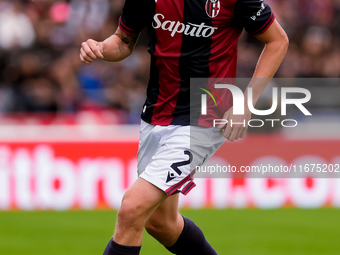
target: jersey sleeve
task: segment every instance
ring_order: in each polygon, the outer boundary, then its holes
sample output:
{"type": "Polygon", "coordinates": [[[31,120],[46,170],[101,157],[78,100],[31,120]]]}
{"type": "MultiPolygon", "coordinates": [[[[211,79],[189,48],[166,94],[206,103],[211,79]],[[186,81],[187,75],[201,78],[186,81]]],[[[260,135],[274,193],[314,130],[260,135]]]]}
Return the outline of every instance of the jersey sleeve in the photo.
{"type": "Polygon", "coordinates": [[[147,11],[145,7],[144,2],[141,0],[125,0],[124,6],[121,15],[119,19],[118,24],[121,30],[127,34],[132,35],[136,35],[140,33],[142,29],[146,26],[147,20],[147,11]]]}
{"type": "Polygon", "coordinates": [[[275,19],[275,16],[270,7],[261,0],[237,0],[235,8],[235,22],[237,27],[243,28],[251,35],[255,36],[264,33],[268,29],[275,19]]]}

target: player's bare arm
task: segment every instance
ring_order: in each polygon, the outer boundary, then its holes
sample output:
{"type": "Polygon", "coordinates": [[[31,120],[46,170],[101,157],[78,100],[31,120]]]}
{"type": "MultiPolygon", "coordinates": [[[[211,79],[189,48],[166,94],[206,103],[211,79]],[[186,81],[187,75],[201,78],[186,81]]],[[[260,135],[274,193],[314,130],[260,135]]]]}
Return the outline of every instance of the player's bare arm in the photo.
{"type": "MultiPolygon", "coordinates": [[[[246,99],[248,96],[248,88],[252,88],[253,104],[255,105],[261,94],[267,85],[269,81],[275,74],[283,60],[287,51],[289,43],[287,35],[277,21],[275,20],[271,26],[262,34],[255,37],[265,44],[265,45],[256,67],[252,80],[244,94],[246,99]]],[[[242,125],[227,125],[223,133],[224,137],[231,141],[237,140],[239,138],[243,138],[246,132],[247,128],[242,125]]],[[[233,115],[233,108],[229,109],[224,115],[223,119],[229,120],[233,120],[233,122],[243,122],[248,123],[251,117],[251,113],[247,105],[247,100],[245,100],[245,115],[233,115]]],[[[223,124],[218,128],[224,128],[223,124]]]]}
{"type": "Polygon", "coordinates": [[[107,61],[114,62],[120,61],[131,55],[134,49],[140,35],[131,35],[124,33],[118,26],[118,28],[114,35],[111,36],[102,42],[98,42],[92,39],[86,41],[81,44],[80,54],[80,58],[83,63],[87,64],[91,64],[95,59],[99,58],[107,61]]]}

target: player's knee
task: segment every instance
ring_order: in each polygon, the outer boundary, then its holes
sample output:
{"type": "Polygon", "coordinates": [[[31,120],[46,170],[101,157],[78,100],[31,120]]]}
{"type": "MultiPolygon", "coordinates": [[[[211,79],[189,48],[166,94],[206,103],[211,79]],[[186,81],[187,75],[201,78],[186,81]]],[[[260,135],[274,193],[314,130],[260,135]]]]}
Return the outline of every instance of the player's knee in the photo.
{"type": "Polygon", "coordinates": [[[128,199],[123,199],[122,204],[119,210],[118,211],[118,220],[126,225],[135,225],[139,223],[141,221],[143,221],[143,216],[145,213],[144,207],[139,203],[135,201],[128,199]]]}

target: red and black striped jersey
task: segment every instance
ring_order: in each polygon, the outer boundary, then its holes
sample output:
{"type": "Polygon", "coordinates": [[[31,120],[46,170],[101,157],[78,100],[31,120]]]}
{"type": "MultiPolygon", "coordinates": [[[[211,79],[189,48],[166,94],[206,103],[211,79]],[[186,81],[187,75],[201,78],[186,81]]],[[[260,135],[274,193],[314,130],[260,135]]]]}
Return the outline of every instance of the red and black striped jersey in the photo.
{"type": "MultiPolygon", "coordinates": [[[[262,34],[274,21],[274,15],[268,5],[264,4],[262,0],[126,0],[119,22],[119,26],[126,34],[138,34],[144,27],[148,27],[149,41],[148,51],[151,55],[151,61],[150,78],[147,91],[147,98],[142,113],[142,120],[154,125],[190,125],[190,78],[235,78],[237,62],[237,44],[243,28],[252,35],[262,34]]],[[[231,107],[232,102],[230,98],[224,105],[225,111],[231,107]]]]}

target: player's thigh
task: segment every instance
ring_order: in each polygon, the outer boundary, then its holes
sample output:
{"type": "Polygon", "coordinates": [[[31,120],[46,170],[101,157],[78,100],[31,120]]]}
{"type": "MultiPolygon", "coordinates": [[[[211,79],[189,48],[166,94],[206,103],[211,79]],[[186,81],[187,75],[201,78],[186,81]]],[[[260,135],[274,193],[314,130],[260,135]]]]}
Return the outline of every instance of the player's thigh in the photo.
{"type": "Polygon", "coordinates": [[[131,215],[132,218],[140,217],[145,220],[149,217],[154,210],[168,197],[165,192],[161,190],[152,184],[148,182],[141,178],[138,178],[135,182],[127,191],[124,195],[121,206],[119,215],[131,215]]]}
{"type": "Polygon", "coordinates": [[[166,230],[170,228],[177,228],[177,225],[181,225],[181,217],[178,211],[178,209],[179,193],[176,194],[168,197],[156,208],[148,219],[146,223],[145,228],[148,230],[157,230],[161,231],[166,230]]]}
{"type": "Polygon", "coordinates": [[[176,194],[175,194],[166,198],[157,208],[153,213],[150,218],[158,219],[161,218],[168,220],[174,220],[177,218],[178,214],[179,192],[176,194]]]}

